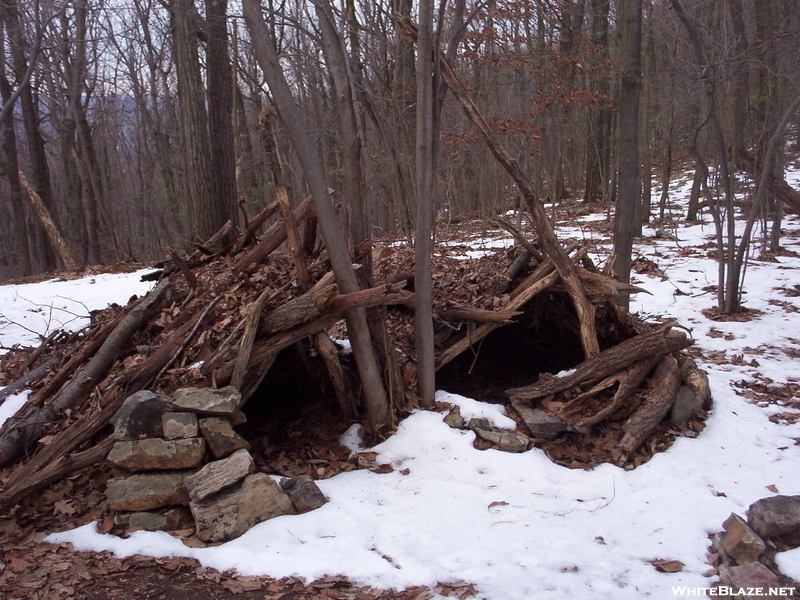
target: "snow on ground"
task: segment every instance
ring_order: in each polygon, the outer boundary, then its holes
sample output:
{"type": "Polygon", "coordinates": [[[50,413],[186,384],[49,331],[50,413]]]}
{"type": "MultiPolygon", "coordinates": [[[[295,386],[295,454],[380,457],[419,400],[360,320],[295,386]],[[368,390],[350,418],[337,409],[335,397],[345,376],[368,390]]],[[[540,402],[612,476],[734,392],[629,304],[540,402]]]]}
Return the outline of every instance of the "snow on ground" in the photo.
{"type": "MultiPolygon", "coordinates": [[[[713,322],[699,312],[714,305],[713,295],[702,289],[716,282],[716,263],[702,254],[685,255],[689,247],[713,233],[709,222],[678,227],[676,240],[654,239],[639,244],[638,251],[662,268],[669,279],[640,275],[640,284],[654,294],[636,296],[631,308],[651,317],[668,316],[688,327],[709,360],[702,365],[709,373],[715,404],[704,431],[696,439],[678,438],[672,447],[631,472],[606,464],[589,471],[571,470],[553,464],[537,449],[519,455],[473,448],[474,433],[449,428],[438,413],[417,411],[400,424],[396,435],[374,448],[381,462],[393,464],[394,472],[379,474],[364,470],[348,472],[318,483],[331,502],[310,514],[280,517],[258,525],[239,539],[211,548],[189,548],[166,533],[136,532],[126,540],[96,533],[95,523],[48,537],[51,542],[71,542],[79,550],[111,551],[118,555],[187,556],[220,570],[233,569],[245,575],[318,577],[341,573],[357,583],[386,588],[460,581],[477,584],[479,598],[494,600],[586,598],[615,600],[676,597],[672,586],[686,586],[698,596],[713,580],[704,576],[709,538],[732,511],[742,515],[751,502],[772,494],[767,485],[783,494],[800,494],[800,424],[774,424],[768,416],[791,408],[755,405],[736,393],[731,385],[760,375],[776,384],[800,381],[800,363],[783,352],[800,348],[800,298],[787,296],[775,289],[799,283],[800,258],[780,255],[775,262],[753,261],[746,276],[746,307],[764,311],[751,322],[713,322]],[[661,574],[649,563],[657,559],[680,560],[685,566],[681,573],[661,574]]],[[[502,427],[510,424],[497,408],[440,391],[438,399],[461,405],[463,414],[487,416],[502,427]]],[[[778,563],[792,577],[800,578],[800,554],[795,550],[778,555],[778,563]]],[[[798,218],[787,219],[785,246],[799,252],[798,218]]],[[[674,184],[672,202],[686,197],[689,181],[674,184]]],[[[28,286],[15,286],[14,296],[34,297],[28,286]]],[[[347,444],[356,447],[355,430],[349,431],[347,444]]],[[[57,295],[79,295],[77,288],[57,295]]],[[[0,306],[7,315],[7,300],[0,300],[0,306]]],[[[130,291],[114,297],[122,302],[130,291]]]]}
{"type": "Polygon", "coordinates": [[[0,286],[0,353],[17,344],[25,346],[38,346],[42,339],[56,329],[76,331],[88,325],[90,311],[105,308],[112,303],[126,304],[132,295],[144,295],[153,287],[153,283],[140,281],[141,275],[152,272],[152,268],[123,274],[99,274],[72,280],[55,279],[39,283],[0,286]]]}

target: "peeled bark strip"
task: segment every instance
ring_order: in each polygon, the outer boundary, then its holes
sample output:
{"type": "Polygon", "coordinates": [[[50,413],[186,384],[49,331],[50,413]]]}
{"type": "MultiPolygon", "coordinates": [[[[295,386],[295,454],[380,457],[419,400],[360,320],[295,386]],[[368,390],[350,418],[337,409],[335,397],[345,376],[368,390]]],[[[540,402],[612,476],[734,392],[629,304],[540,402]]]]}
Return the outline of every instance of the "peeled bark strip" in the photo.
{"type": "Polygon", "coordinates": [[[125,316],[108,336],[98,351],[85,367],[60,393],[41,408],[28,415],[8,428],[0,439],[0,466],[5,466],[22,454],[28,442],[37,439],[43,424],[57,420],[64,412],[87,394],[103,379],[119,353],[133,335],[138,331],[164,306],[170,281],[164,280],[146,296],[125,316]]]}
{"type": "Polygon", "coordinates": [[[594,358],[584,361],[570,374],[562,377],[544,376],[536,383],[526,386],[506,390],[506,394],[513,400],[533,400],[559,392],[581,384],[596,382],[625,368],[645,357],[660,356],[691,346],[694,342],[682,333],[670,331],[672,324],[666,324],[646,333],[638,335],[602,352],[594,358]]]}
{"type": "Polygon", "coordinates": [[[681,383],[681,375],[677,360],[672,356],[666,356],[659,363],[650,382],[650,391],[645,400],[639,408],[626,422],[623,426],[624,436],[616,446],[623,454],[625,458],[629,457],[647,438],[668,413],[674,402],[681,383]]]}

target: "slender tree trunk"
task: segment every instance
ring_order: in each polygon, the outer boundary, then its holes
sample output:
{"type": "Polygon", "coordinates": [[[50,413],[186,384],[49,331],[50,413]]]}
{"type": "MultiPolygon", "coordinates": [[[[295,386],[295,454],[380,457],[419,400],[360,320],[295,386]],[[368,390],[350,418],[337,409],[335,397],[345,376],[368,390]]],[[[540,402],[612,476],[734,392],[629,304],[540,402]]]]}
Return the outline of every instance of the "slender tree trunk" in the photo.
{"type": "Polygon", "coordinates": [[[419,29],[417,39],[416,85],[417,89],[416,127],[417,218],[415,244],[415,290],[416,300],[415,323],[415,340],[417,356],[417,372],[422,405],[428,407],[433,406],[435,391],[435,357],[433,331],[431,257],[433,249],[433,216],[434,166],[433,113],[434,109],[433,68],[434,57],[433,36],[433,0],[421,0],[419,6],[419,29]]]}
{"type": "MultiPolygon", "coordinates": [[[[638,147],[639,109],[641,85],[642,0],[622,0],[619,4],[619,25],[621,37],[620,49],[622,69],[619,110],[619,187],[614,224],[614,269],[619,280],[625,283],[629,283],[632,258],[632,246],[635,220],[641,196],[639,152],[638,147]]],[[[629,303],[629,296],[618,297],[618,303],[626,308],[629,303]]]]}
{"type": "MultiPolygon", "coordinates": [[[[274,40],[263,18],[258,0],[243,0],[243,12],[253,43],[255,53],[296,153],[312,195],[319,220],[319,225],[327,247],[340,292],[346,294],[358,291],[359,287],[350,259],[350,254],[328,194],[328,187],[303,119],[284,74],[274,47],[274,40]]],[[[368,426],[373,432],[390,422],[389,405],[382,379],[372,347],[372,343],[363,309],[351,309],[346,314],[347,328],[362,383],[366,403],[368,426]]]]}

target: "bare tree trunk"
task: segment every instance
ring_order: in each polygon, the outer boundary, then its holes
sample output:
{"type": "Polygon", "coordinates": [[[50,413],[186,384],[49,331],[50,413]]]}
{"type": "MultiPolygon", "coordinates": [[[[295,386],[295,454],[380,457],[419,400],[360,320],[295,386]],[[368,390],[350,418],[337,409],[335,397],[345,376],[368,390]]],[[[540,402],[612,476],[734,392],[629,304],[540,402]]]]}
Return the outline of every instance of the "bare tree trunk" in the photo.
{"type": "Polygon", "coordinates": [[[217,215],[213,208],[216,202],[211,193],[215,186],[212,179],[213,168],[211,159],[206,100],[201,75],[197,44],[197,30],[195,8],[192,0],[170,0],[169,4],[172,30],[175,64],[177,73],[181,128],[190,200],[193,237],[201,241],[211,236],[223,223],[217,224],[217,215]]]}
{"type": "MultiPolygon", "coordinates": [[[[31,84],[22,85],[19,97],[23,123],[28,147],[32,178],[32,186],[48,212],[53,211],[52,190],[48,162],[43,138],[39,128],[39,116],[31,84]]],[[[19,82],[25,82],[30,75],[24,51],[26,47],[18,8],[16,0],[5,0],[6,23],[10,44],[10,50],[15,74],[19,82]]],[[[51,270],[57,267],[54,249],[46,245],[41,250],[44,270],[51,270]]]]}
{"type": "MultiPolygon", "coordinates": [[[[2,144],[0,152],[0,171],[4,171],[8,178],[10,191],[8,200],[11,206],[11,213],[13,217],[13,228],[16,238],[14,244],[17,250],[15,258],[19,268],[19,275],[28,275],[32,273],[32,265],[28,240],[28,230],[22,194],[23,192],[18,173],[19,169],[17,157],[17,144],[14,114],[13,110],[4,111],[3,119],[0,123],[2,130],[2,144]]],[[[11,86],[7,77],[5,55],[0,52],[0,93],[4,106],[13,106],[11,86]]],[[[4,23],[0,18],[0,47],[3,46],[4,23]]]]}
{"type": "Polygon", "coordinates": [[[419,31],[417,37],[416,85],[417,89],[416,124],[416,147],[417,217],[415,241],[415,291],[416,297],[415,326],[415,341],[417,356],[417,373],[422,406],[429,407],[433,405],[435,392],[435,358],[433,328],[431,257],[433,249],[433,217],[434,165],[433,117],[434,103],[433,74],[434,69],[433,24],[433,0],[421,0],[419,7],[419,31]]]}
{"type": "MultiPolygon", "coordinates": [[[[328,194],[328,187],[307,130],[303,124],[303,120],[275,51],[273,38],[263,18],[258,0],[244,0],[243,13],[252,39],[256,57],[261,67],[292,143],[313,197],[321,231],[328,249],[331,262],[341,294],[355,293],[359,288],[350,259],[350,254],[328,194]]],[[[390,420],[388,400],[372,347],[372,343],[363,309],[353,309],[346,312],[347,328],[363,387],[369,429],[375,432],[390,420]]]]}
{"type": "MultiPolygon", "coordinates": [[[[619,26],[621,34],[621,60],[622,70],[620,95],[619,126],[619,185],[614,222],[614,268],[617,278],[622,282],[627,284],[630,280],[634,227],[641,197],[639,153],[638,147],[639,110],[641,87],[642,0],[622,0],[619,5],[619,26]]],[[[629,304],[629,296],[621,296],[618,300],[618,304],[627,308],[629,304]]]]}
{"type": "Polygon", "coordinates": [[[234,149],[233,108],[234,78],[229,57],[227,19],[228,0],[206,0],[207,38],[207,79],[208,119],[214,202],[206,209],[211,213],[208,217],[208,233],[218,230],[227,220],[237,223],[237,191],[234,149]]]}

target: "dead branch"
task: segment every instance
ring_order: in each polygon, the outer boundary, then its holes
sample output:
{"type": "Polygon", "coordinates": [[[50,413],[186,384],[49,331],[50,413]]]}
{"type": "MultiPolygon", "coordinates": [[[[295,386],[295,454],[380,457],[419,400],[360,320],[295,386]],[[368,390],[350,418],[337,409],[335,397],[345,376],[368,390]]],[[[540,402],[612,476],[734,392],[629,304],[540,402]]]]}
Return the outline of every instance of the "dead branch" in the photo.
{"type": "Polygon", "coordinates": [[[670,330],[674,324],[667,324],[629,339],[602,352],[597,356],[581,363],[568,375],[557,377],[547,374],[541,375],[539,381],[531,385],[506,390],[506,394],[514,400],[532,400],[560,392],[578,385],[596,382],[646,357],[664,355],[690,346],[695,342],[687,338],[683,332],[670,330]]]}
{"type": "Polygon", "coordinates": [[[498,217],[493,220],[512,235],[516,239],[519,244],[523,246],[538,263],[543,262],[544,258],[537,248],[514,226],[501,218],[498,217]]]}
{"type": "Polygon", "coordinates": [[[194,290],[197,286],[197,278],[184,261],[172,247],[168,247],[167,252],[184,276],[190,288],[194,290]]]}
{"type": "Polygon", "coordinates": [[[43,378],[53,366],[57,366],[60,362],[61,356],[52,356],[40,365],[26,374],[4,387],[0,392],[0,404],[7,397],[27,389],[33,383],[43,378]]]}
{"type": "Polygon", "coordinates": [[[25,190],[36,215],[42,225],[49,242],[58,254],[65,266],[67,270],[74,271],[78,269],[77,265],[68,247],[60,233],[47,208],[39,195],[30,183],[22,170],[18,168],[18,174],[20,183],[25,190]]]}
{"type": "Polygon", "coordinates": [[[115,441],[111,435],[102,441],[82,452],[67,457],[63,457],[49,465],[31,477],[4,490],[0,497],[0,514],[5,512],[27,496],[43,489],[47,486],[58,481],[76,471],[90,466],[104,460],[113,446],[115,441]]]}

